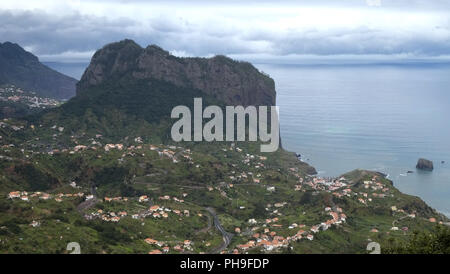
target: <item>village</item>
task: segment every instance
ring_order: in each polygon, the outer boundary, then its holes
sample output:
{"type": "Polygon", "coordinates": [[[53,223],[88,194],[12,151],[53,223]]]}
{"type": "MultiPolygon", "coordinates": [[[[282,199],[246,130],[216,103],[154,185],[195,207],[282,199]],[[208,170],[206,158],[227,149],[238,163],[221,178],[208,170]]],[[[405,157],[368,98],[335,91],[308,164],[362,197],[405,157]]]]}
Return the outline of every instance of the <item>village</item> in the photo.
{"type": "MultiPolygon", "coordinates": [[[[296,233],[291,236],[284,237],[282,236],[278,236],[276,231],[271,231],[269,227],[276,228],[282,227],[282,225],[276,224],[280,218],[274,217],[276,218],[266,219],[261,226],[264,227],[263,231],[254,233],[252,236],[253,239],[244,244],[237,245],[237,249],[232,250],[234,254],[239,254],[240,251],[245,252],[250,249],[261,247],[265,252],[270,252],[278,248],[288,248],[290,243],[294,241],[299,241],[303,239],[306,239],[310,241],[314,240],[314,234],[327,230],[333,225],[339,225],[345,223],[346,217],[341,208],[337,208],[337,212],[333,212],[329,206],[324,210],[333,218],[316,225],[314,225],[309,228],[302,224],[293,223],[288,228],[294,230],[300,229],[296,233]]],[[[253,225],[257,225],[259,223],[254,219],[250,219],[248,222],[253,225]]],[[[256,226],[251,229],[255,231],[260,230],[260,226],[256,226]]],[[[283,204],[275,204],[274,206],[279,208],[283,206],[283,204]]],[[[236,228],[235,232],[240,234],[240,228],[236,228]]]]}
{"type": "Polygon", "coordinates": [[[7,102],[21,103],[31,108],[39,109],[43,109],[55,107],[61,104],[61,102],[55,99],[48,98],[37,96],[36,92],[28,92],[21,89],[13,85],[7,85],[0,88],[0,101],[7,102]]]}
{"type": "MultiPolygon", "coordinates": [[[[267,163],[268,157],[246,152],[246,148],[240,148],[235,142],[221,148],[215,155],[231,161],[223,176],[222,180],[193,187],[197,195],[200,189],[212,195],[217,192],[221,198],[226,200],[240,211],[247,212],[248,207],[239,203],[248,195],[242,191],[248,187],[257,187],[269,195],[275,195],[282,189],[289,189],[294,192],[307,193],[328,193],[339,199],[349,199],[365,207],[387,198],[395,198],[394,193],[389,185],[383,182],[376,176],[357,185],[344,177],[334,178],[324,178],[302,174],[296,167],[287,168],[285,174],[294,178],[295,184],[286,185],[274,184],[272,176],[267,178],[267,170],[273,169],[267,163]]],[[[115,210],[90,208],[83,210],[83,218],[88,221],[97,220],[114,225],[125,219],[129,219],[144,223],[147,218],[162,221],[172,219],[182,221],[193,216],[202,217],[205,213],[198,210],[189,210],[190,205],[197,207],[195,198],[190,198],[192,189],[186,188],[177,195],[161,193],[158,197],[145,195],[135,197],[109,196],[99,198],[90,190],[74,181],[67,182],[73,193],[57,193],[12,191],[7,194],[7,198],[20,202],[43,201],[55,201],[60,203],[67,199],[77,199],[81,202],[100,200],[93,202],[114,205],[115,210]]],[[[290,200],[279,200],[265,205],[266,218],[249,218],[241,222],[239,226],[227,226],[228,231],[239,237],[240,241],[236,241],[219,252],[236,254],[253,252],[257,249],[261,252],[281,252],[292,247],[295,243],[315,241],[317,235],[332,228],[345,226],[348,218],[342,206],[332,203],[324,207],[318,215],[322,220],[316,223],[305,223],[300,220],[290,222],[288,226],[280,223],[291,214],[282,211],[290,205],[290,200]]],[[[79,141],[77,136],[70,136],[75,145],[71,147],[48,148],[41,150],[26,148],[17,148],[8,144],[1,146],[5,154],[0,155],[2,160],[12,161],[17,157],[31,160],[39,156],[51,157],[62,154],[81,155],[94,152],[98,159],[109,157],[116,159],[119,166],[141,158],[144,162],[159,159],[181,168],[201,170],[203,163],[197,159],[196,153],[190,149],[175,145],[146,144],[141,137],[130,138],[127,143],[104,143],[102,133],[89,138],[84,135],[84,141],[79,141]],[[8,152],[20,149],[21,154],[8,152]]],[[[149,247],[149,254],[193,252],[194,241],[187,239],[177,241],[157,240],[156,235],[149,235],[144,241],[149,247]]],[[[406,211],[398,205],[394,205],[390,208],[395,218],[388,232],[408,233],[409,227],[399,225],[404,220],[416,218],[416,213],[406,211]]],[[[53,137],[58,138],[66,128],[54,124],[49,129],[54,132],[53,137]]],[[[149,174],[139,179],[143,186],[152,181],[153,175],[149,174]]],[[[3,120],[2,127],[16,127],[16,130],[22,130],[23,126],[10,124],[8,120],[3,120]]],[[[380,227],[374,226],[367,231],[367,235],[381,233],[380,227]]],[[[29,225],[34,228],[42,227],[42,221],[36,218],[29,225]]],[[[428,222],[437,223],[436,218],[428,218],[428,222]]],[[[213,248],[209,242],[205,246],[213,248]]]]}

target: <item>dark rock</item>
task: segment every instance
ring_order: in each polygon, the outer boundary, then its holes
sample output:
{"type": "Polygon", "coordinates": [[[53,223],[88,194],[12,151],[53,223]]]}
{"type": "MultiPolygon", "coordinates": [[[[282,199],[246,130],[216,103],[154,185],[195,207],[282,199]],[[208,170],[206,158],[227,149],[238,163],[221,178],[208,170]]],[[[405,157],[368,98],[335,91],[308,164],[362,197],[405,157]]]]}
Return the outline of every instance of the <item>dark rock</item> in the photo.
{"type": "Polygon", "coordinates": [[[409,174],[415,173],[412,171],[407,171],[408,175],[409,174]]]}
{"type": "Polygon", "coordinates": [[[421,159],[418,160],[418,164],[417,162],[416,168],[421,170],[432,171],[434,169],[433,162],[429,160],[421,158],[421,159]]]}

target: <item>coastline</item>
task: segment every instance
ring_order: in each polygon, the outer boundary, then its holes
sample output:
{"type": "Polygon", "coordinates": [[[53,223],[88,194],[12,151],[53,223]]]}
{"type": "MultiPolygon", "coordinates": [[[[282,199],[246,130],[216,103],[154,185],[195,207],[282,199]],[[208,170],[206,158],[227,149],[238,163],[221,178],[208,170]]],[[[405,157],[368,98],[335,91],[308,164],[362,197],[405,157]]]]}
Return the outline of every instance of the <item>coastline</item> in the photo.
{"type": "MultiPolygon", "coordinates": [[[[401,189],[395,179],[391,177],[389,173],[384,173],[377,170],[365,169],[357,168],[356,170],[367,171],[372,172],[378,174],[384,178],[385,178],[392,182],[392,185],[396,188],[402,193],[411,196],[416,197],[422,200],[428,205],[432,208],[438,213],[450,220],[450,212],[448,212],[440,210],[433,206],[430,206],[428,201],[427,201],[422,197],[419,195],[414,195],[416,194],[406,192],[402,190],[401,189]]],[[[303,159],[297,159],[301,162],[308,165],[316,170],[316,174],[310,176],[315,176],[319,178],[338,178],[350,172],[355,170],[348,171],[336,176],[327,176],[321,177],[321,172],[323,175],[323,171],[319,170],[316,169],[316,167],[306,161],[301,160],[303,159]]],[[[296,155],[300,152],[292,152],[296,155]]],[[[450,222],[446,224],[450,226],[450,222]]]]}

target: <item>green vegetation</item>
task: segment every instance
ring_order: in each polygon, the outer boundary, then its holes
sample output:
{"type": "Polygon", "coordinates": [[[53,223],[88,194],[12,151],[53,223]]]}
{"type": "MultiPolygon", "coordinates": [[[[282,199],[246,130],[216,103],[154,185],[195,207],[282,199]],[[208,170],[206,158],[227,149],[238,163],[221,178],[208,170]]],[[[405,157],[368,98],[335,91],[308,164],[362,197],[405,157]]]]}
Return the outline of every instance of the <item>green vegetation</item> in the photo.
{"type": "MultiPolygon", "coordinates": [[[[303,240],[291,242],[288,248],[275,249],[270,252],[319,253],[365,253],[368,239],[386,244],[393,239],[404,242],[411,233],[402,231],[390,231],[393,224],[413,230],[430,231],[434,225],[427,218],[445,220],[417,198],[402,194],[386,179],[379,177],[384,186],[390,186],[393,197],[373,201],[370,206],[360,203],[356,197],[335,197],[331,192],[314,190],[302,183],[303,191],[294,191],[300,177],[306,182],[310,180],[307,174],[309,167],[295,159],[294,155],[281,150],[260,161],[257,144],[238,143],[233,147],[230,143],[212,144],[187,144],[181,149],[166,145],[156,145],[160,151],[172,150],[178,162],[158,153],[147,144],[137,143],[124,148],[107,151],[101,146],[91,145],[86,149],[72,153],[73,149],[64,150],[51,154],[11,147],[2,149],[0,192],[0,251],[4,253],[63,253],[68,242],[80,242],[83,253],[146,253],[159,247],[146,244],[143,239],[150,238],[163,241],[172,248],[187,239],[194,242],[192,252],[208,252],[221,244],[222,238],[218,231],[210,227],[210,218],[204,208],[211,207],[215,209],[225,230],[232,232],[239,226],[241,232],[236,234],[227,250],[230,252],[238,246],[252,239],[252,233],[263,233],[266,228],[283,237],[293,236],[299,229],[287,228],[294,223],[305,225],[304,231],[330,218],[324,208],[333,205],[341,207],[347,216],[347,222],[316,234],[313,241],[303,240]],[[36,197],[26,201],[6,199],[9,192],[17,190],[26,191],[44,191],[52,195],[60,193],[89,193],[94,186],[99,200],[94,207],[84,210],[76,209],[85,198],[81,197],[64,198],[60,203],[54,199],[42,200],[36,197]],[[189,210],[190,216],[177,216],[169,212],[168,218],[149,217],[134,219],[129,216],[148,210],[152,204],[182,211],[189,210]],[[127,212],[128,216],[121,218],[119,222],[106,222],[99,219],[86,219],[86,215],[94,214],[99,210],[106,212],[127,212]],[[128,201],[106,202],[103,197],[128,197],[128,201]],[[177,197],[184,202],[160,200],[163,196],[177,197]],[[265,225],[265,220],[277,217],[276,226],[265,225]],[[147,194],[149,202],[139,203],[136,198],[147,194]],[[391,211],[394,205],[403,210],[412,210],[405,213],[391,211]],[[416,218],[403,218],[408,212],[415,212],[416,218]],[[272,185],[276,190],[272,193],[266,189],[272,185]],[[38,227],[31,226],[33,221],[41,222],[38,227]],[[249,223],[249,219],[256,219],[256,226],[249,223]],[[370,233],[372,228],[377,228],[379,233],[370,233]],[[273,207],[277,202],[284,205],[278,208],[273,207]],[[254,183],[253,178],[260,178],[260,183],[254,183]],[[76,181],[76,188],[68,185],[76,181]]],[[[371,179],[378,174],[364,171],[349,173],[346,181],[354,192],[363,191],[364,181],[371,179]]],[[[262,252],[262,248],[250,249],[249,253],[262,252]]]]}
{"type": "Polygon", "coordinates": [[[390,239],[388,246],[384,250],[383,248],[383,253],[392,254],[450,254],[450,229],[441,225],[437,225],[433,231],[416,231],[411,235],[404,241],[400,241],[396,239],[390,239]]]}

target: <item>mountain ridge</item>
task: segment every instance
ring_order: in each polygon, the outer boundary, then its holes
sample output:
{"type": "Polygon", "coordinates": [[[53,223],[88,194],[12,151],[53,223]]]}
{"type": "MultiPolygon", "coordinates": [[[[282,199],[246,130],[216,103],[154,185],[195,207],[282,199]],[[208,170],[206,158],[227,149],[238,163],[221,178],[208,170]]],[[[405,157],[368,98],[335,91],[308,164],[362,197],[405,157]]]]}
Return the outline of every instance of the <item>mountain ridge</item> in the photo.
{"type": "Polygon", "coordinates": [[[108,44],[96,52],[77,86],[77,94],[82,94],[87,88],[98,85],[112,78],[120,78],[126,76],[130,76],[135,79],[156,79],[170,82],[180,87],[188,87],[197,89],[219,100],[231,105],[276,105],[276,99],[275,83],[270,77],[260,72],[250,63],[236,61],[224,56],[219,55],[212,58],[183,58],[174,56],[156,45],[151,45],[143,48],[132,40],[127,39],[119,42],[108,44]]]}
{"type": "Polygon", "coordinates": [[[75,87],[77,80],[56,71],[48,67],[40,62],[38,57],[27,51],[17,44],[9,42],[0,43],[0,84],[11,84],[37,93],[42,96],[58,99],[69,99],[75,95],[75,87]]]}

